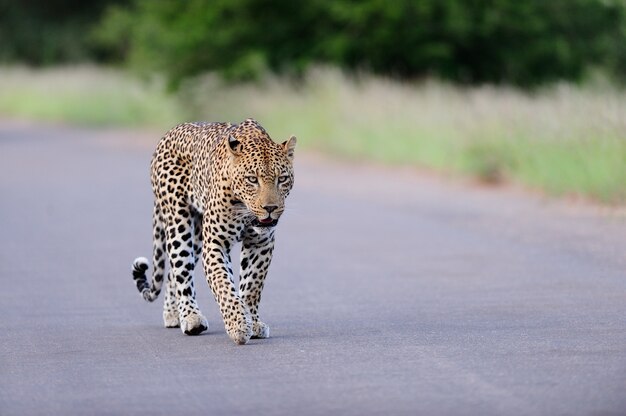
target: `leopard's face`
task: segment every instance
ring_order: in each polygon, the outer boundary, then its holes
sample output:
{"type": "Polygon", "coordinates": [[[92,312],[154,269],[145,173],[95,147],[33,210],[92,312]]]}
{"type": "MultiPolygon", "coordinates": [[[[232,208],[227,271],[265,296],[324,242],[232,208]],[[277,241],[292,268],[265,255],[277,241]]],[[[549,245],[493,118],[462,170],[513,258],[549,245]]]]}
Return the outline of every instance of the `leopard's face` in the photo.
{"type": "Polygon", "coordinates": [[[251,225],[260,228],[270,228],[276,225],[285,208],[285,200],[294,185],[293,162],[293,153],[297,139],[292,136],[289,140],[281,144],[275,143],[267,137],[238,140],[231,136],[228,144],[231,151],[232,161],[231,178],[232,176],[231,188],[234,195],[245,207],[236,208],[236,214],[247,216],[251,218],[251,225]]]}

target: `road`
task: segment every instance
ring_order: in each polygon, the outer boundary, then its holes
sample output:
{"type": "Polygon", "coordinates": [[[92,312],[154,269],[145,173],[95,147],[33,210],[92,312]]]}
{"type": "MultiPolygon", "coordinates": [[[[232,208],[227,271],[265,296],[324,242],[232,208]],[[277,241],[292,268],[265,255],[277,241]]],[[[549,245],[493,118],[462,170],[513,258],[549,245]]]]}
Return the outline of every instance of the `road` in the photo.
{"type": "Polygon", "coordinates": [[[228,339],[201,271],[196,278],[200,306],[212,325],[207,333],[193,338],[161,326],[161,300],[147,305],[136,291],[130,273],[131,259],[151,254],[151,198],[147,166],[158,134],[34,125],[6,121],[0,124],[0,341],[0,415],[594,415],[626,415],[626,217],[622,211],[556,201],[512,188],[492,189],[398,169],[342,164],[296,151],[296,184],[277,234],[277,247],[261,305],[261,317],[271,326],[272,338],[238,346],[228,339]]]}

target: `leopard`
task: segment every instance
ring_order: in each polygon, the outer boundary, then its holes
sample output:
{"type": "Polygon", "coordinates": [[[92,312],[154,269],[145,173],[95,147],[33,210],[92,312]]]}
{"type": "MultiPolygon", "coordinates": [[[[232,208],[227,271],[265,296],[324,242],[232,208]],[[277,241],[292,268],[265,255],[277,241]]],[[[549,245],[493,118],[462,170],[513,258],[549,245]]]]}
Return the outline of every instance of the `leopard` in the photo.
{"type": "Polygon", "coordinates": [[[154,199],[152,225],[152,276],[148,282],[149,261],[144,257],[137,257],[132,264],[132,276],[143,299],[151,303],[157,299],[165,282],[163,321],[165,328],[179,328],[185,335],[197,335],[209,329],[208,322],[198,307],[193,275],[198,261],[202,260],[206,280],[218,305],[225,329],[231,340],[240,345],[248,343],[250,339],[262,339],[270,337],[270,327],[259,319],[259,305],[269,267],[273,257],[276,227],[285,210],[285,201],[294,186],[294,152],[297,140],[293,135],[281,143],[276,143],[256,120],[249,118],[238,124],[225,122],[190,122],[177,125],[166,133],[157,144],[150,165],[150,177],[154,199]],[[231,249],[241,243],[238,286],[234,280],[231,249]]]}

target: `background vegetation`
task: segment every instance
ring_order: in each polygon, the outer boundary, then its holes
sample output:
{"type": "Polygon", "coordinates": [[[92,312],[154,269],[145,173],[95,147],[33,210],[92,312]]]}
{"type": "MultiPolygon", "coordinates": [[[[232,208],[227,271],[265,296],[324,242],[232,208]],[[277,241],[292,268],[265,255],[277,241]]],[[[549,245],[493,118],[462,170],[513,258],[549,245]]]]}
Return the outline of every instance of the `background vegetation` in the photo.
{"type": "Polygon", "coordinates": [[[463,83],[503,82],[529,86],[557,79],[579,80],[589,67],[601,67],[616,75],[626,39],[624,31],[626,16],[623,2],[588,0],[359,0],[313,0],[302,2],[287,0],[221,0],[208,3],[203,0],[138,2],[124,9],[117,7],[108,12],[98,37],[129,58],[136,67],[164,71],[173,82],[211,69],[220,70],[227,76],[237,78],[256,77],[268,68],[274,71],[299,73],[313,62],[329,63],[344,68],[357,69],[402,78],[431,76],[463,83]]]}
{"type": "Polygon", "coordinates": [[[626,201],[626,59],[626,2],[619,0],[395,0],[312,0],[304,2],[281,0],[153,0],[99,0],[87,3],[74,0],[20,1],[0,0],[0,111],[0,115],[100,125],[124,125],[165,129],[183,120],[196,119],[237,121],[253,115],[277,137],[297,134],[303,146],[351,158],[361,158],[395,164],[417,165],[448,172],[469,173],[491,182],[516,181],[559,194],[579,194],[618,204],[626,201]]]}
{"type": "Polygon", "coordinates": [[[600,68],[616,77],[621,77],[626,59],[626,3],[622,0],[311,0],[301,2],[289,0],[97,0],[86,2],[77,0],[19,1],[2,0],[0,4],[0,60],[21,60],[35,65],[91,59],[107,62],[130,62],[137,70],[163,72],[174,85],[189,76],[216,70],[233,79],[257,78],[268,70],[300,74],[312,63],[322,63],[402,78],[434,77],[465,83],[505,83],[530,86],[555,80],[580,80],[590,68],[600,68]]]}

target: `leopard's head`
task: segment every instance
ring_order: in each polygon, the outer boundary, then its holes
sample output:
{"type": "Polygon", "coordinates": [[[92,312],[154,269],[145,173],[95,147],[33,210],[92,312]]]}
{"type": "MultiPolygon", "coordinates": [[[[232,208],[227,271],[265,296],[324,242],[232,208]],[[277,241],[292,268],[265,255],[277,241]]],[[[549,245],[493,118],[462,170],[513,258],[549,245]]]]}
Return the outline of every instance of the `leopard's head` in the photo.
{"type": "Polygon", "coordinates": [[[276,225],[285,208],[285,199],[294,185],[293,161],[296,137],[292,136],[286,141],[280,144],[274,142],[260,125],[253,120],[249,119],[234,129],[228,137],[227,147],[231,157],[231,189],[236,199],[242,202],[245,207],[235,212],[240,215],[249,216],[253,227],[268,228],[276,225]]]}

